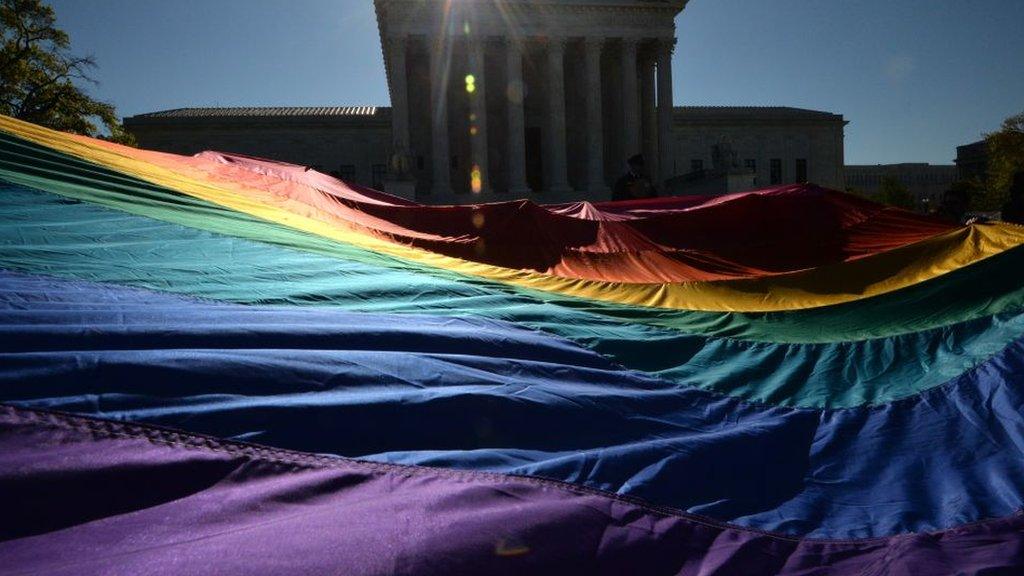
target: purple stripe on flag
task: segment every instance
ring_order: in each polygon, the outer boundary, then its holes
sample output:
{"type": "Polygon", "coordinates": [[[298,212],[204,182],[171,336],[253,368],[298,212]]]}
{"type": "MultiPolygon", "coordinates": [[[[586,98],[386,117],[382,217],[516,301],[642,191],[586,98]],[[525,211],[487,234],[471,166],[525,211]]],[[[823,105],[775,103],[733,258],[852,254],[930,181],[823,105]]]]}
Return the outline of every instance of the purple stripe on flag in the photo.
{"type": "Polygon", "coordinates": [[[493,474],[386,465],[270,449],[151,427],[0,406],[0,557],[6,573],[87,574],[517,574],[521,573],[678,574],[993,574],[1024,565],[1024,518],[1020,514],[934,533],[849,541],[801,540],[735,528],[610,495],[550,481],[493,474]]]}

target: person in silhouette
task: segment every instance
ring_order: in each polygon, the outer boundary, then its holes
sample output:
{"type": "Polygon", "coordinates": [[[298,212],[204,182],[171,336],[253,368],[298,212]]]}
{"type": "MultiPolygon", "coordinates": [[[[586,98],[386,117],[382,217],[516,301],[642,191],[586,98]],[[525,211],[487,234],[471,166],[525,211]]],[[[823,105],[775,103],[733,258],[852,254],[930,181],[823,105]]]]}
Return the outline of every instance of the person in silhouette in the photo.
{"type": "Polygon", "coordinates": [[[657,197],[657,192],[644,171],[644,159],[642,155],[638,154],[627,159],[628,171],[616,181],[613,190],[612,201],[618,201],[657,197]]]}
{"type": "Polygon", "coordinates": [[[936,213],[937,216],[953,223],[960,225],[965,224],[965,217],[969,207],[969,196],[967,190],[961,187],[954,186],[946,191],[943,195],[942,201],[936,213]]]}
{"type": "Polygon", "coordinates": [[[1024,225],[1024,170],[1015,172],[1010,189],[1010,199],[1002,206],[1001,215],[1001,221],[1024,225]]]}

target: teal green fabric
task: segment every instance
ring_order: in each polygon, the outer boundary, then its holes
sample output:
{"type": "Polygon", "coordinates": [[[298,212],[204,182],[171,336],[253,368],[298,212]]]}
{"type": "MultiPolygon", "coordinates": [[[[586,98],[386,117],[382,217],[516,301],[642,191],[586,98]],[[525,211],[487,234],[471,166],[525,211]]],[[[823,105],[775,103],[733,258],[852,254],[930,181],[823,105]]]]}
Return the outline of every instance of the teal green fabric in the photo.
{"type": "Polygon", "coordinates": [[[814,344],[788,344],[752,342],[690,334],[671,329],[619,321],[609,315],[545,301],[497,284],[450,278],[401,265],[385,266],[262,243],[133,215],[70,198],[10,185],[0,189],[0,268],[154,289],[238,303],[333,306],[353,311],[475,316],[504,320],[557,335],[586,346],[630,368],[642,370],[679,385],[694,386],[758,402],[805,407],[847,407],[888,402],[946,382],[999,351],[1024,328],[1024,314],[1008,312],[922,332],[858,342],[814,344]]]}
{"type": "MultiPolygon", "coordinates": [[[[886,337],[932,329],[1000,313],[1024,310],[1024,288],[1020,287],[1018,271],[1024,267],[1024,246],[909,288],[847,304],[795,311],[762,313],[726,313],[679,311],[608,304],[513,287],[442,270],[424,267],[301,232],[255,218],[113,172],[84,161],[0,133],[0,179],[169,222],[298,250],[428,276],[439,281],[452,282],[502,296],[500,306],[490,301],[490,296],[453,306],[447,298],[430,300],[426,295],[402,306],[427,312],[432,306],[445,307],[447,312],[480,313],[480,308],[492,309],[496,307],[553,304],[561,311],[589,313],[601,324],[623,322],[670,328],[684,333],[762,342],[833,343],[886,337]]],[[[311,287],[306,293],[283,295],[270,293],[255,301],[293,303],[308,298],[330,300],[311,287]]],[[[545,307],[543,315],[534,318],[538,325],[556,331],[564,318],[545,307]]],[[[228,294],[212,293],[207,296],[242,301],[228,294]]]]}

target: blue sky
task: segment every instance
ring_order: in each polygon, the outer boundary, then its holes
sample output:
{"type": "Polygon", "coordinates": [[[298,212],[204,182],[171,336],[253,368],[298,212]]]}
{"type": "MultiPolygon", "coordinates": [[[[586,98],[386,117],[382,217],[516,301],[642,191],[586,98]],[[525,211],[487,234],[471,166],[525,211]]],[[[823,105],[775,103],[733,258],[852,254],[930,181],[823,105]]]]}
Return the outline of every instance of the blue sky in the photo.
{"type": "MultiPolygon", "coordinates": [[[[1024,109],[1024,0],[693,0],[677,21],[679,42],[673,61],[676,105],[787,105],[842,113],[849,122],[846,140],[847,163],[951,162],[957,145],[978,139],[982,132],[995,130],[1003,119],[1024,109]]],[[[51,0],[61,26],[71,34],[74,52],[94,55],[98,61],[96,96],[115,104],[122,115],[187,106],[388,104],[372,0],[51,0]]]]}

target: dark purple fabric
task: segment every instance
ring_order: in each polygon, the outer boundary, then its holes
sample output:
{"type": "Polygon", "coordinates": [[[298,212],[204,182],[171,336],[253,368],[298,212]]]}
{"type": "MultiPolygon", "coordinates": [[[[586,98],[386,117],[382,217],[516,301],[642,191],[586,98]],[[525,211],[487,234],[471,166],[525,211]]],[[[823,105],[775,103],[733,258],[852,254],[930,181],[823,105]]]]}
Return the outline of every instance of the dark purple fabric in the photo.
{"type": "Polygon", "coordinates": [[[264,448],[150,427],[0,406],[0,572],[60,574],[519,574],[829,574],[1024,574],[1024,518],[1020,514],[941,532],[871,540],[827,541],[800,540],[733,528],[597,492],[548,481],[517,477],[376,464],[264,448]]]}

